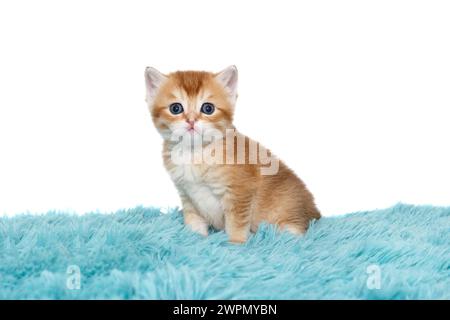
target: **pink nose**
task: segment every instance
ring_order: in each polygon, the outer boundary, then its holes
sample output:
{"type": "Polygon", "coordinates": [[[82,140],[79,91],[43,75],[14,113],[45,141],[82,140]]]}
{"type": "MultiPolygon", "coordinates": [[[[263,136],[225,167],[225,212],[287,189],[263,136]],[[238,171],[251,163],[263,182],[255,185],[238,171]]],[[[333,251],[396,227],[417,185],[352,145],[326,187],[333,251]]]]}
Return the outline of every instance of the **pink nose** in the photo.
{"type": "Polygon", "coordinates": [[[188,120],[187,118],[186,122],[187,121],[188,124],[189,122],[190,127],[194,127],[195,121],[196,120],[188,120]]]}

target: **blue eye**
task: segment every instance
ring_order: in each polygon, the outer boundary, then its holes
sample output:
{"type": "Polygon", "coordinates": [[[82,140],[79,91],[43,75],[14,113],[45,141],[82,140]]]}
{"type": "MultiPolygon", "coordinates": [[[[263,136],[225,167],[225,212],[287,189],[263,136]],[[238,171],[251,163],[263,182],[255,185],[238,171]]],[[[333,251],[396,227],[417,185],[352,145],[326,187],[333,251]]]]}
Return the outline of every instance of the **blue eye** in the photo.
{"type": "Polygon", "coordinates": [[[184,111],[183,106],[179,103],[172,103],[169,107],[170,112],[175,115],[182,113],[184,111]]]}
{"type": "Polygon", "coordinates": [[[215,106],[212,103],[206,102],[207,103],[203,103],[201,107],[201,112],[207,114],[207,115],[211,115],[215,110],[215,106]]]}

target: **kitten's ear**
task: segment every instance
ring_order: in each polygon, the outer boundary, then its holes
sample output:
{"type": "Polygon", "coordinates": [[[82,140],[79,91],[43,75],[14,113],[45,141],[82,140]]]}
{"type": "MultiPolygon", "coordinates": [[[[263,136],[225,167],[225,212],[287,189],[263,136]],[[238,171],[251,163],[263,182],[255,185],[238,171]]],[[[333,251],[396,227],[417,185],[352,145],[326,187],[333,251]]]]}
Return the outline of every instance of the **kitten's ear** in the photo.
{"type": "Polygon", "coordinates": [[[227,91],[229,95],[229,97],[232,103],[236,102],[237,94],[238,72],[236,66],[232,65],[223,70],[215,75],[215,77],[224,87],[227,91]]]}
{"type": "Polygon", "coordinates": [[[146,99],[147,103],[151,106],[153,103],[154,99],[156,96],[162,83],[167,79],[167,77],[156,69],[151,67],[147,67],[145,71],[146,94],[146,99]]]}

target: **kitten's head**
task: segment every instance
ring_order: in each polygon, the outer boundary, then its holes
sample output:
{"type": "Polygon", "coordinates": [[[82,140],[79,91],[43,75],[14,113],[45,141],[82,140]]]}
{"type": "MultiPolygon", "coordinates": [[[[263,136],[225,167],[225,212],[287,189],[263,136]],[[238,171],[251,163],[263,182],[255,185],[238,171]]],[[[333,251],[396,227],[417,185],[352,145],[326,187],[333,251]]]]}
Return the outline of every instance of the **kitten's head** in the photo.
{"type": "Polygon", "coordinates": [[[170,139],[174,134],[178,136],[188,134],[195,136],[207,133],[212,130],[223,132],[228,128],[232,128],[232,123],[235,103],[237,96],[237,70],[235,66],[231,66],[218,73],[214,73],[199,71],[179,71],[166,75],[150,67],[146,68],[145,75],[147,94],[147,101],[155,126],[164,139],[170,139]]]}

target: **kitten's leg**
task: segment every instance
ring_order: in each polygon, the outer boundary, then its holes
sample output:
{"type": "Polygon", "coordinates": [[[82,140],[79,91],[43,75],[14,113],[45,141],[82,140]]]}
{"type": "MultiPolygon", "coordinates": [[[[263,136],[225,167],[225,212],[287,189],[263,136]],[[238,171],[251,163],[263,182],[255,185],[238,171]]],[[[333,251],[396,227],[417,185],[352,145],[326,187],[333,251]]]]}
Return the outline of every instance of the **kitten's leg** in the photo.
{"type": "Polygon", "coordinates": [[[197,211],[191,202],[186,196],[182,196],[181,199],[183,208],[183,212],[184,220],[185,224],[191,228],[191,230],[204,236],[208,236],[208,224],[206,220],[200,215],[199,215],[197,211]]]}
{"type": "Polygon", "coordinates": [[[224,198],[225,220],[225,230],[229,238],[229,241],[233,243],[242,243],[246,242],[250,232],[250,223],[251,195],[245,193],[239,196],[234,195],[224,198]]]}

